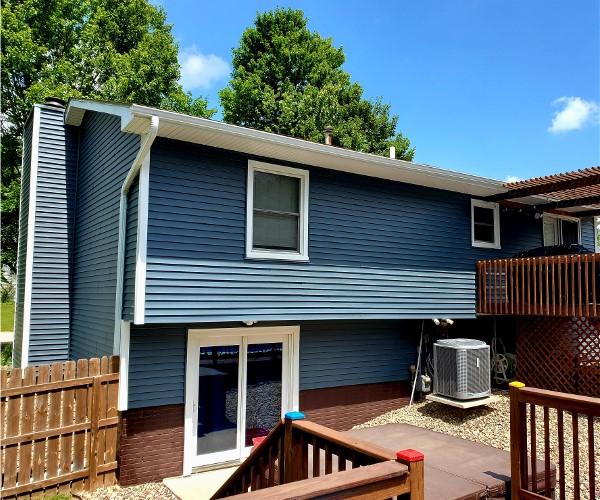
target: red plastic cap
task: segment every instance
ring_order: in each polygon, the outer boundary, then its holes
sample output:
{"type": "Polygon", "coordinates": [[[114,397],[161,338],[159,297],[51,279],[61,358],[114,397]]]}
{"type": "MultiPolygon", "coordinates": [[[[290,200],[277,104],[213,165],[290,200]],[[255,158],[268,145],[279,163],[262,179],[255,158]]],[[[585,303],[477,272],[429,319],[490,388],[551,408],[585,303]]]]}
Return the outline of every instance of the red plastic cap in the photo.
{"type": "Polygon", "coordinates": [[[424,460],[424,454],[413,449],[404,449],[406,450],[398,451],[396,455],[398,460],[405,462],[411,462],[420,461],[424,460]]]}

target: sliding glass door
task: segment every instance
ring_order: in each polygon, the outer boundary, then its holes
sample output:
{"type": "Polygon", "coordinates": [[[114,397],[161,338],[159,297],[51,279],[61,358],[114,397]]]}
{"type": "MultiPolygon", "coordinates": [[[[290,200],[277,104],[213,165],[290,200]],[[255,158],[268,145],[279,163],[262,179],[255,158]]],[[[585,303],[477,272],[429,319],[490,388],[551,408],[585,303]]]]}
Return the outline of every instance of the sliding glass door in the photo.
{"type": "Polygon", "coordinates": [[[279,328],[200,330],[189,330],[186,378],[186,409],[184,474],[192,473],[192,468],[243,460],[252,447],[254,438],[267,435],[286,411],[297,409],[297,353],[297,327],[281,327],[279,328]]]}

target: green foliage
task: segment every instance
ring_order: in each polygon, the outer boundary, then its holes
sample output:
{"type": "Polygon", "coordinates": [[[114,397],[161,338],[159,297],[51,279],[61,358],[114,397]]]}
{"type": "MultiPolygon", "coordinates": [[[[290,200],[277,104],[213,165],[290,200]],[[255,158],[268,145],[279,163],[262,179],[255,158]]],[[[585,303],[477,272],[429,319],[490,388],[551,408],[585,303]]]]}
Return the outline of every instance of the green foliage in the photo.
{"type": "Polygon", "coordinates": [[[2,263],[8,265],[15,273],[18,226],[18,199],[20,176],[21,136],[32,105],[43,102],[46,97],[83,97],[122,102],[133,102],[209,118],[216,110],[207,108],[207,101],[185,92],[178,83],[180,72],[177,60],[178,48],[171,33],[171,25],[166,24],[166,11],[143,0],[7,0],[2,2],[1,76],[2,186],[2,263]]]}
{"type": "Polygon", "coordinates": [[[371,101],[362,98],[363,90],[342,68],[345,58],[342,48],[334,48],[331,38],[324,38],[307,28],[307,21],[302,11],[289,8],[257,14],[254,25],[244,31],[238,48],[233,49],[233,69],[229,86],[219,93],[224,112],[224,121],[319,142],[323,142],[323,129],[330,124],[334,127],[333,144],[350,149],[388,156],[390,146],[396,146],[396,158],[411,161],[414,156],[414,148],[410,148],[410,140],[395,132],[399,116],[390,116],[390,105],[382,102],[381,98],[371,101]]]}
{"type": "Polygon", "coordinates": [[[12,343],[8,343],[3,345],[2,346],[0,354],[0,366],[11,366],[12,364],[12,350],[13,346],[12,343]]]}
{"type": "Polygon", "coordinates": [[[14,320],[15,302],[2,302],[0,305],[0,312],[1,316],[0,321],[1,322],[0,329],[1,332],[9,331],[7,332],[13,331],[14,327],[14,320]]]}

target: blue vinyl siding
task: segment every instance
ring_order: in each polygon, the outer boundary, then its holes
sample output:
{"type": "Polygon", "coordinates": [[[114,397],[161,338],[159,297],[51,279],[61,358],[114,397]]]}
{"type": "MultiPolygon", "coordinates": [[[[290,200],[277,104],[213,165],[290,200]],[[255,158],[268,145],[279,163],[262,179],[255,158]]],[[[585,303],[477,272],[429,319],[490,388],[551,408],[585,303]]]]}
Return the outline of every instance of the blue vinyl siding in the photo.
{"type": "Polygon", "coordinates": [[[594,251],[596,246],[595,244],[595,240],[594,217],[589,217],[581,219],[581,244],[589,250],[594,251]]]}
{"type": "Polygon", "coordinates": [[[174,327],[165,326],[157,327],[131,326],[130,334],[129,367],[129,388],[128,409],[182,403],[184,402],[185,374],[186,329],[180,326],[174,327]]]}
{"type": "MultiPolygon", "coordinates": [[[[420,322],[396,321],[342,321],[338,322],[314,322],[300,323],[300,390],[403,380],[408,378],[408,366],[416,361],[415,341],[420,330],[420,322]]],[[[129,382],[129,409],[135,408],[184,403],[186,342],[186,328],[179,326],[154,326],[131,326],[129,382]]]]}
{"type": "Polygon", "coordinates": [[[33,124],[33,113],[29,118],[24,130],[23,139],[23,153],[21,187],[20,200],[20,211],[19,232],[17,262],[17,280],[16,284],[14,336],[12,362],[14,367],[21,367],[21,362],[23,335],[24,307],[26,262],[26,257],[28,237],[28,232],[30,183],[33,124]]]}
{"type": "Polygon", "coordinates": [[[33,257],[32,291],[29,365],[69,360],[70,308],[70,273],[73,242],[73,222],[75,206],[75,192],[78,146],[78,131],[63,125],[64,109],[41,106],[35,221],[35,245],[33,257]]]}
{"type": "Polygon", "coordinates": [[[75,358],[86,358],[112,354],[113,346],[119,212],[119,203],[121,186],[139,148],[140,139],[138,135],[122,133],[120,129],[120,119],[116,116],[92,112],[87,112],[80,128],[81,132],[77,192],[77,207],[74,255],[72,335],[70,357],[75,358]]]}
{"type": "Polygon", "coordinates": [[[136,260],[137,240],[138,210],[139,186],[138,180],[136,180],[131,187],[129,192],[127,208],[126,244],[125,255],[123,305],[123,319],[132,322],[134,317],[135,283],[136,260]]]}
{"type": "Polygon", "coordinates": [[[410,319],[436,316],[455,317],[475,317],[475,260],[513,256],[517,251],[541,245],[541,221],[502,213],[502,251],[471,247],[470,218],[470,197],[455,193],[315,168],[310,168],[309,219],[309,263],[252,261],[245,259],[245,217],[247,157],[194,145],[158,139],[153,148],[151,158],[146,305],[146,322],[154,323],[221,322],[251,319],[265,321],[344,319],[410,319]]]}
{"type": "Polygon", "coordinates": [[[340,321],[308,323],[301,325],[300,346],[300,390],[404,380],[409,378],[409,365],[416,362],[416,349],[414,341],[418,336],[420,322],[387,321],[352,322],[340,321]]]}

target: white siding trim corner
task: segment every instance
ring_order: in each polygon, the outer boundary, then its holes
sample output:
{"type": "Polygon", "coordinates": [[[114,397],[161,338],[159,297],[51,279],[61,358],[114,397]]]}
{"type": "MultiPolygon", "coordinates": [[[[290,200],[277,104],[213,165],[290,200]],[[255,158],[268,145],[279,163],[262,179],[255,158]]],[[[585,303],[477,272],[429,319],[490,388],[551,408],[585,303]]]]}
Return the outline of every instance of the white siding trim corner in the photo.
{"type": "Polygon", "coordinates": [[[36,222],[35,218],[36,208],[38,167],[39,143],[41,113],[41,109],[36,105],[33,110],[33,121],[31,151],[31,159],[29,189],[28,224],[27,231],[27,240],[25,270],[24,298],[23,307],[23,324],[21,358],[21,367],[28,366],[31,318],[32,286],[33,276],[33,264],[35,245],[35,228],[36,222]]]}
{"type": "Polygon", "coordinates": [[[147,240],[148,224],[149,190],[150,152],[144,159],[142,165],[139,176],[138,220],[137,231],[136,258],[135,283],[134,312],[134,324],[141,325],[145,323],[145,302],[146,280],[147,258],[147,240]]]}
{"type": "Polygon", "coordinates": [[[124,411],[128,409],[128,378],[130,341],[130,323],[125,321],[121,321],[120,350],[119,380],[118,399],[118,411],[124,411]]]}

